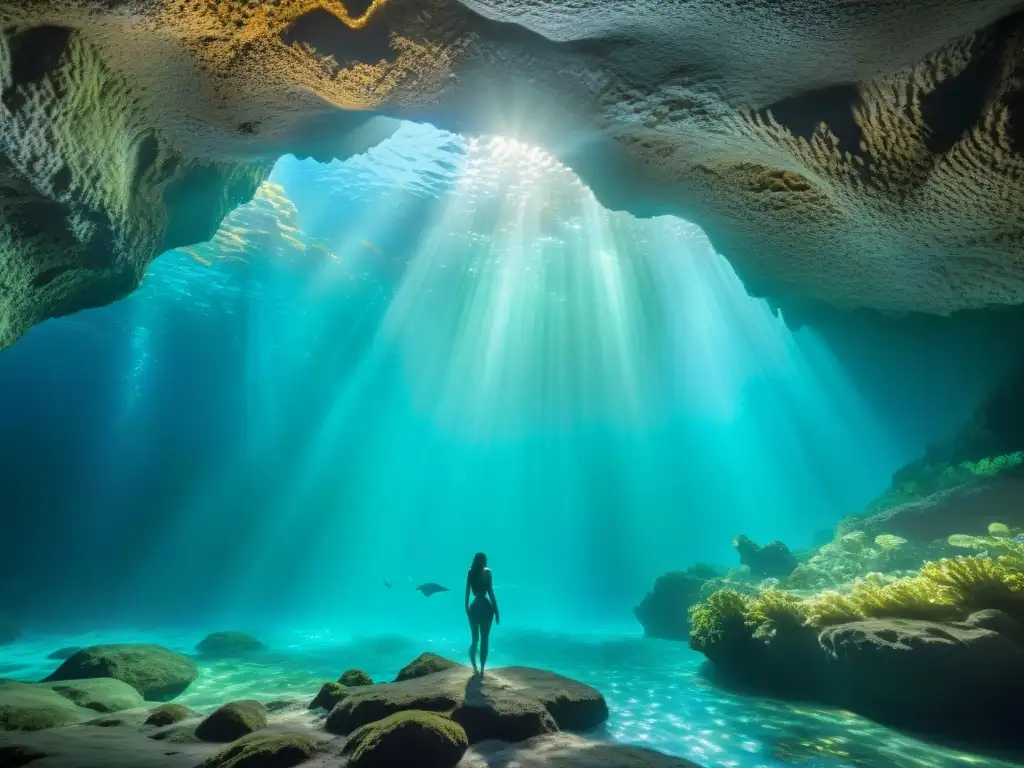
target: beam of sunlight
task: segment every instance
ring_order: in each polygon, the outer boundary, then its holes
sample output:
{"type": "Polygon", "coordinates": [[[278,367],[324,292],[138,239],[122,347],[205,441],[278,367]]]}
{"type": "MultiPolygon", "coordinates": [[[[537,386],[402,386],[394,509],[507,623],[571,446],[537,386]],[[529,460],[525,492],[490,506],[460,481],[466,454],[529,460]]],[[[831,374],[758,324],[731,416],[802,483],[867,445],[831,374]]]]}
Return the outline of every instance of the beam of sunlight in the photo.
{"type": "MultiPolygon", "coordinates": [[[[733,563],[730,541],[738,533],[805,546],[812,532],[855,510],[885,486],[890,472],[904,458],[818,335],[791,331],[763,302],[747,296],[738,277],[694,225],[672,218],[641,220],[605,210],[571,171],[540,150],[501,137],[458,140],[419,128],[401,129],[394,144],[328,167],[282,159],[248,226],[244,210],[232,215],[229,261],[202,250],[158,264],[146,290],[176,296],[181,311],[219,318],[218,334],[238,346],[237,391],[212,394],[232,430],[223,459],[197,465],[177,493],[180,507],[147,552],[138,583],[156,579],[168,552],[189,550],[194,561],[210,558],[233,575],[216,586],[221,600],[243,617],[260,603],[254,585],[289,592],[288,611],[339,626],[462,626],[411,588],[424,580],[457,586],[471,552],[484,549],[493,557],[509,616],[538,625],[564,625],[582,619],[631,625],[631,609],[658,574],[704,559],[733,563]],[[419,162],[426,186],[399,176],[411,191],[398,196],[377,176],[391,153],[398,173],[419,162]],[[430,146],[435,155],[420,161],[402,141],[430,146]],[[339,204],[336,190],[361,189],[359,203],[339,204]]],[[[158,314],[135,317],[139,378],[170,332],[158,314]]],[[[157,395],[137,389],[135,411],[157,395]]]]}

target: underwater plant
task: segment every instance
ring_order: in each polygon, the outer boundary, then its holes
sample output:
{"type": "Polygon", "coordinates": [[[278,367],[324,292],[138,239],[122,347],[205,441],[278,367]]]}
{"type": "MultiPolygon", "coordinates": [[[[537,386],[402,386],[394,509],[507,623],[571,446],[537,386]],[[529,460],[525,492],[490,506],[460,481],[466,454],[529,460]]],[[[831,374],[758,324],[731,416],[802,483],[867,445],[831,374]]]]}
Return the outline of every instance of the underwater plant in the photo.
{"type": "Polygon", "coordinates": [[[947,554],[944,546],[941,552],[936,551],[935,545],[910,544],[906,539],[890,534],[881,534],[870,540],[864,531],[852,531],[820,547],[817,552],[805,562],[800,564],[782,583],[783,588],[805,591],[819,591],[823,589],[839,589],[869,574],[881,571],[889,573],[915,569],[929,558],[947,554]]]}
{"type": "Polygon", "coordinates": [[[886,553],[894,551],[907,544],[907,540],[898,536],[890,534],[881,534],[875,537],[874,542],[877,548],[886,553]]]}
{"type": "Polygon", "coordinates": [[[755,597],[747,600],[744,616],[744,624],[755,629],[755,636],[773,633],[780,628],[793,628],[805,625],[806,616],[804,600],[793,594],[777,588],[767,588],[755,597]]]}
{"type": "Polygon", "coordinates": [[[952,593],[942,585],[918,576],[886,581],[881,574],[871,574],[869,578],[854,584],[849,593],[845,594],[831,590],[808,600],[804,607],[807,623],[817,628],[867,618],[902,618],[943,621],[961,618],[960,612],[954,602],[952,593]]]}
{"type": "Polygon", "coordinates": [[[1011,571],[1024,572],[1024,537],[1019,533],[1019,529],[1009,527],[1001,523],[991,523],[988,528],[988,536],[975,536],[960,534],[953,535],[948,538],[948,542],[951,546],[979,551],[981,556],[994,557],[996,563],[1011,571]]]}
{"type": "Polygon", "coordinates": [[[694,649],[703,651],[723,640],[731,629],[742,628],[746,625],[746,612],[752,599],[731,589],[721,589],[709,595],[701,602],[689,608],[691,627],[689,642],[694,649]]]}
{"type": "Polygon", "coordinates": [[[1016,568],[988,557],[969,557],[960,556],[927,563],[921,568],[921,577],[948,590],[953,603],[965,614],[984,609],[999,609],[1013,616],[1024,616],[1024,574],[1016,568]]]}
{"type": "Polygon", "coordinates": [[[1013,534],[1010,528],[1003,523],[993,522],[988,527],[989,536],[1001,538],[1010,538],[1013,534]]]}
{"type": "Polygon", "coordinates": [[[817,628],[838,624],[842,624],[863,618],[854,602],[846,595],[833,590],[828,590],[808,600],[804,608],[805,620],[808,624],[817,628]]]}

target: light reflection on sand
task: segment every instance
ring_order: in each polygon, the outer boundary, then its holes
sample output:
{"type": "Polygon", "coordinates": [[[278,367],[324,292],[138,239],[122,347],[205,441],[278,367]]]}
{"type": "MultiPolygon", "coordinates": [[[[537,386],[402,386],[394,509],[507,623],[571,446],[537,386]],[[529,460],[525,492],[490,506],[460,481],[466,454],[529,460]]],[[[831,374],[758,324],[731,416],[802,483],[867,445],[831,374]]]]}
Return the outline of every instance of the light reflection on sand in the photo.
{"type": "MultiPolygon", "coordinates": [[[[739,696],[716,689],[700,676],[701,657],[681,645],[619,636],[582,639],[535,632],[505,632],[496,641],[492,657],[498,665],[521,664],[546,668],[594,685],[605,694],[612,714],[601,737],[658,749],[716,768],[765,768],[781,766],[850,766],[854,768],[939,768],[962,766],[993,768],[1021,763],[958,752],[908,737],[847,712],[739,696]]],[[[395,636],[352,638],[310,633],[278,640],[273,649],[247,660],[198,660],[201,676],[178,701],[201,711],[234,699],[253,698],[265,701],[298,700],[303,706],[326,680],[334,680],[347,668],[360,667],[378,682],[392,680],[400,668],[424,649],[459,660],[464,655],[464,637],[416,639],[395,636]]],[[[57,647],[112,642],[154,642],[189,653],[203,633],[107,632],[76,636],[36,636],[0,649],[0,676],[33,681],[50,673],[59,663],[44,657],[57,647]]]]}

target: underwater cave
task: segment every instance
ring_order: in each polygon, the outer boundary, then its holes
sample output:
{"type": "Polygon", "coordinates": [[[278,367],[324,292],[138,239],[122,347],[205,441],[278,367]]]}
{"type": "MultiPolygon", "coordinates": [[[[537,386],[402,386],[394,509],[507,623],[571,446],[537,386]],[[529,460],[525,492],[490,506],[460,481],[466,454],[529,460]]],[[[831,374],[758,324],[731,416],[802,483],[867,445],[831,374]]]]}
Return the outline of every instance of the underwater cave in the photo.
{"type": "Polygon", "coordinates": [[[1018,704],[1024,685],[1024,403],[1024,8],[1018,0],[601,2],[478,0],[4,0],[0,19],[0,768],[247,768],[417,766],[421,768],[709,768],[1006,766],[1024,763],[1018,704]]]}

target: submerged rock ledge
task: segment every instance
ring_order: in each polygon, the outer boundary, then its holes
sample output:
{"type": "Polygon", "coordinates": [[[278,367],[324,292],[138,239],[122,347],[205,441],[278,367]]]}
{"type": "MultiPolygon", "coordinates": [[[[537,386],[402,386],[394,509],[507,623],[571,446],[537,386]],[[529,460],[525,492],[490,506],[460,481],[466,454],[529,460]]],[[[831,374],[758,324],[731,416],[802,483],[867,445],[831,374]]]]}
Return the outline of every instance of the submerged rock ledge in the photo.
{"type": "Polygon", "coordinates": [[[348,765],[366,767],[398,765],[395,757],[416,754],[416,764],[433,768],[500,766],[583,768],[611,764],[623,768],[692,768],[693,763],[644,749],[622,747],[560,732],[564,730],[591,731],[604,724],[609,712],[601,694],[589,686],[544,670],[516,667],[494,669],[481,681],[465,666],[431,655],[429,664],[447,668],[392,683],[340,686],[345,692],[324,721],[318,710],[301,706],[265,707],[257,701],[229,701],[205,716],[176,705],[151,706],[125,699],[122,688],[135,695],[129,686],[114,680],[78,681],[76,695],[91,687],[108,696],[97,709],[117,716],[87,719],[89,711],[64,698],[72,685],[7,683],[0,686],[0,765],[24,765],[46,758],[68,768],[96,765],[96,755],[110,768],[134,768],[141,764],[187,768],[250,768],[348,765]]]}
{"type": "Polygon", "coordinates": [[[859,0],[840,4],[806,0],[768,0],[724,5],[716,0],[619,6],[596,2],[481,0],[374,3],[360,16],[340,2],[133,0],[14,0],[0,11],[0,348],[43,319],[114,301],[137,286],[149,262],[165,249],[208,240],[229,210],[250,198],[276,158],[288,152],[324,160],[363,151],[394,131],[396,118],[419,120],[465,134],[508,133],[546,148],[579,173],[605,205],[644,215],[676,213],[702,226],[755,292],[793,310],[826,306],[938,313],[1024,301],[1024,124],[1020,69],[1024,54],[1024,21],[1018,0],[859,0]]]}

